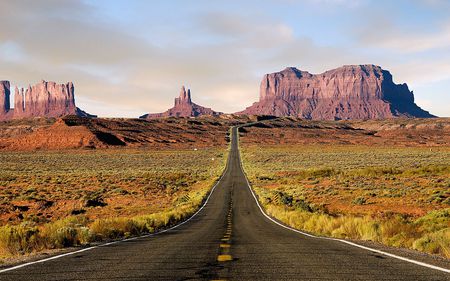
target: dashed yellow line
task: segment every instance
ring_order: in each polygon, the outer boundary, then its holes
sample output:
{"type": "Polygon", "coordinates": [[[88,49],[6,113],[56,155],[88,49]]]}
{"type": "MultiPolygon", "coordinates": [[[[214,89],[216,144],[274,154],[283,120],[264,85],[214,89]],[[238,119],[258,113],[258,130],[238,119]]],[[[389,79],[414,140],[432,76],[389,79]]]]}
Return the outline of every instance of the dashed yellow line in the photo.
{"type": "Polygon", "coordinates": [[[217,257],[217,261],[222,262],[230,261],[232,260],[232,256],[227,254],[222,254],[217,257]]]}
{"type": "MultiPolygon", "coordinates": [[[[232,230],[232,201],[230,204],[230,208],[227,214],[227,226],[225,234],[221,240],[220,247],[220,253],[217,257],[217,261],[220,262],[225,262],[232,261],[233,259],[231,255],[229,254],[231,247],[231,245],[229,241],[231,240],[232,230]]],[[[226,279],[221,279],[224,280],[226,279]]]]}

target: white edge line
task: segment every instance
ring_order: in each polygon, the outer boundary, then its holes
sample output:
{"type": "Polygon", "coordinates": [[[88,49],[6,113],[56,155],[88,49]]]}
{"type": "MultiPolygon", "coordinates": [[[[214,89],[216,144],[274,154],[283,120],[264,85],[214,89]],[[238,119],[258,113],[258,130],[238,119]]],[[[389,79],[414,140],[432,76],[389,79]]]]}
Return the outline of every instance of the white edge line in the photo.
{"type": "MultiPolygon", "coordinates": [[[[448,273],[450,273],[450,269],[448,269],[441,267],[422,262],[400,256],[379,250],[364,246],[345,240],[336,238],[324,237],[313,235],[293,228],[283,224],[273,219],[273,218],[266,214],[259,202],[252,188],[251,187],[246,174],[243,168],[242,160],[239,152],[238,154],[239,158],[239,162],[247,184],[247,186],[252,194],[262,214],[268,219],[274,223],[286,229],[290,230],[308,237],[319,239],[329,240],[336,241],[343,243],[366,250],[374,252],[397,259],[418,265],[429,268],[448,273]]],[[[238,145],[239,149],[239,135],[237,135],[238,145]]],[[[238,131],[239,127],[236,127],[238,131]]]]}
{"type": "Polygon", "coordinates": [[[211,189],[205,201],[201,207],[192,215],[187,219],[176,225],[170,228],[166,229],[153,233],[143,235],[125,239],[109,242],[98,245],[85,248],[71,252],[66,253],[35,261],[26,263],[11,267],[0,270],[0,273],[11,271],[18,269],[35,264],[43,263],[49,261],[80,253],[83,252],[92,250],[100,247],[104,247],[122,242],[130,241],[139,239],[158,235],[175,229],[183,225],[191,220],[205,207],[213,193],[216,188],[222,180],[229,168],[229,158],[227,158],[226,167],[222,174],[214,185],[211,189]]]}

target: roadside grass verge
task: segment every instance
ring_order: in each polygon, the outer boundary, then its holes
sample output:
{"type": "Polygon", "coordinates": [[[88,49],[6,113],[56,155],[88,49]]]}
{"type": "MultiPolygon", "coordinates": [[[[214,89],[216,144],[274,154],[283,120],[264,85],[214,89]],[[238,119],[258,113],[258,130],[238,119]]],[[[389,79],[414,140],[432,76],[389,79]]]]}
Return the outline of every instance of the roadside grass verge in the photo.
{"type": "Polygon", "coordinates": [[[35,226],[28,224],[12,225],[8,225],[0,227],[0,257],[5,258],[12,257],[41,251],[47,249],[54,249],[77,246],[85,246],[91,243],[132,237],[152,233],[162,229],[170,227],[192,216],[201,205],[207,193],[207,189],[202,191],[191,194],[189,202],[182,203],[167,211],[127,218],[126,217],[98,219],[91,221],[82,215],[72,216],[46,224],[35,226]]]}
{"type": "Polygon", "coordinates": [[[250,182],[264,208],[269,215],[294,228],[318,235],[337,238],[372,241],[395,247],[407,248],[450,258],[450,150],[444,147],[431,150],[426,148],[382,148],[347,146],[287,146],[280,145],[263,147],[245,146],[242,150],[244,166],[250,182]]]}
{"type": "MultiPolygon", "coordinates": [[[[343,215],[335,216],[319,211],[307,211],[303,209],[291,208],[272,204],[268,204],[266,200],[263,206],[268,214],[273,217],[294,228],[303,230],[318,235],[344,239],[367,240],[382,243],[389,246],[407,248],[413,249],[432,254],[437,254],[450,259],[450,230],[449,226],[450,216],[450,208],[446,209],[428,212],[430,213],[417,219],[407,219],[399,215],[383,219],[366,216],[359,217],[343,215]]],[[[261,190],[256,193],[262,195],[261,190]]]]}
{"type": "Polygon", "coordinates": [[[0,169],[0,209],[0,219],[0,263],[9,259],[33,254],[47,250],[78,246],[86,246],[95,243],[133,237],[156,232],[168,228],[185,220],[196,212],[203,203],[211,188],[215,184],[225,168],[228,153],[225,147],[194,150],[116,150],[7,153],[0,155],[0,169]]]}

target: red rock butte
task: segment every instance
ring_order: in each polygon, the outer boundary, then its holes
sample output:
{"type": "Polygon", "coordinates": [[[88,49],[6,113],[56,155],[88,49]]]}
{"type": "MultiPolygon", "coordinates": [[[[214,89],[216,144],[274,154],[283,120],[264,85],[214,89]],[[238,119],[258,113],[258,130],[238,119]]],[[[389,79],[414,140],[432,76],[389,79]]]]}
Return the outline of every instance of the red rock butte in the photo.
{"type": "Polygon", "coordinates": [[[95,117],[75,107],[74,86],[72,82],[69,82],[65,84],[58,84],[54,82],[49,82],[43,81],[33,86],[29,86],[26,90],[15,87],[14,100],[14,108],[11,108],[10,103],[10,81],[0,81],[0,120],[5,120],[26,118],[35,117],[59,117],[67,115],[76,115],[84,117],[95,117]]]}
{"type": "Polygon", "coordinates": [[[210,108],[203,107],[192,102],[190,89],[186,90],[184,86],[181,89],[179,97],[175,98],[174,107],[173,107],[162,113],[145,114],[139,118],[150,119],[170,117],[196,117],[205,115],[212,116],[217,116],[223,113],[214,111],[210,108]]]}
{"type": "Polygon", "coordinates": [[[407,84],[395,84],[389,71],[383,70],[380,66],[370,65],[348,65],[316,75],[291,67],[287,68],[280,72],[265,75],[260,86],[260,99],[251,106],[236,114],[257,115],[290,116],[316,120],[369,119],[383,119],[399,117],[434,117],[433,115],[417,106],[414,102],[413,92],[409,90],[407,84]]]}

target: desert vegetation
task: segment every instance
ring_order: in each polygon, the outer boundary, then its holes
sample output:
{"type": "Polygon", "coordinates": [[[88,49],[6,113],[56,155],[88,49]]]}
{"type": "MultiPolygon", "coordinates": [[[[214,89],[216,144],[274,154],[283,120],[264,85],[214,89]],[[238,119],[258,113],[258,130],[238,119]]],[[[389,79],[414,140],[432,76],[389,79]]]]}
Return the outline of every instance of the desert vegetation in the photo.
{"type": "Polygon", "coordinates": [[[450,147],[404,147],[337,145],[267,145],[263,146],[243,145],[243,162],[250,181],[266,210],[270,215],[293,227],[320,235],[340,238],[375,241],[391,246],[409,248],[450,258],[450,147]]]}
{"type": "Polygon", "coordinates": [[[69,150],[61,151],[3,152],[0,156],[0,258],[5,259],[44,250],[89,244],[95,242],[127,237],[148,233],[170,226],[188,217],[196,211],[210,189],[225,167],[226,151],[225,147],[182,150],[114,149],[110,150],[69,150]]]}

